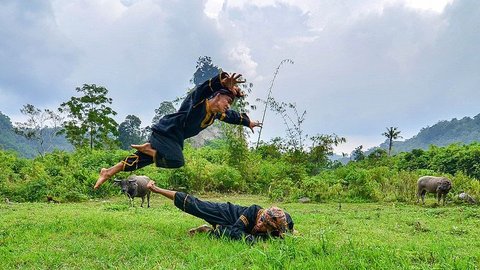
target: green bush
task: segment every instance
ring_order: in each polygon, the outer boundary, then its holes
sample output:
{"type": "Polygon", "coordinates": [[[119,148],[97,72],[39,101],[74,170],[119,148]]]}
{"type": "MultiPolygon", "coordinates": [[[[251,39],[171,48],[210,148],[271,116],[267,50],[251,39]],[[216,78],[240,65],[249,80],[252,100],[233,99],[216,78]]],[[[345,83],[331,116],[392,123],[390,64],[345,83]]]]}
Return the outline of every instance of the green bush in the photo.
{"type": "Polygon", "coordinates": [[[329,183],[323,179],[319,175],[311,177],[306,177],[303,182],[301,188],[301,196],[305,196],[316,202],[323,202],[328,201],[336,190],[331,186],[329,186],[329,183]]]}
{"type": "Polygon", "coordinates": [[[190,175],[189,177],[190,171],[186,166],[182,167],[183,168],[173,170],[168,179],[168,187],[176,190],[190,190],[190,175]]]}
{"type": "Polygon", "coordinates": [[[256,194],[267,194],[268,190],[272,177],[276,173],[271,173],[276,171],[276,163],[268,160],[263,161],[260,159],[255,159],[255,161],[251,163],[249,173],[250,171],[250,175],[245,179],[246,183],[246,187],[248,192],[256,194]]]}
{"type": "Polygon", "coordinates": [[[213,183],[213,190],[221,192],[242,191],[245,189],[246,182],[242,177],[239,171],[227,165],[221,164],[223,165],[219,165],[213,166],[211,176],[211,180],[213,183]]]}
{"type": "Polygon", "coordinates": [[[480,200],[480,181],[470,181],[470,185],[466,191],[466,192],[474,198],[475,198],[478,203],[480,200]]]}
{"type": "Polygon", "coordinates": [[[385,196],[384,200],[387,201],[412,202],[416,199],[417,180],[421,174],[417,172],[405,171],[396,172],[391,178],[389,182],[390,184],[388,189],[384,191],[385,196]]]}
{"type": "Polygon", "coordinates": [[[258,165],[257,186],[259,187],[256,192],[263,191],[267,187],[267,193],[270,199],[277,201],[285,201],[292,200],[301,196],[300,188],[302,183],[307,176],[306,167],[301,164],[289,162],[292,158],[288,158],[279,160],[273,160],[263,161],[258,165]]]}
{"type": "Polygon", "coordinates": [[[298,189],[292,180],[288,178],[283,178],[279,179],[275,179],[272,181],[268,191],[268,196],[271,200],[276,201],[289,201],[293,199],[294,198],[298,197],[298,193],[299,191],[298,189]]]}
{"type": "Polygon", "coordinates": [[[75,202],[79,202],[84,201],[88,199],[88,196],[76,190],[70,190],[66,192],[62,197],[64,201],[75,202]]]}
{"type": "Polygon", "coordinates": [[[355,169],[345,176],[345,180],[347,184],[348,188],[347,196],[351,199],[357,201],[377,201],[380,197],[380,193],[379,184],[372,180],[368,174],[368,170],[364,169],[355,169]]]}
{"type": "MultiPolygon", "coordinates": [[[[314,201],[322,202],[331,200],[346,201],[389,201],[412,202],[416,199],[416,183],[419,177],[426,175],[448,176],[453,180],[453,187],[449,196],[454,196],[463,191],[473,196],[478,200],[480,195],[480,144],[462,145],[455,144],[445,147],[433,147],[428,150],[414,150],[410,153],[402,153],[389,158],[384,151],[378,150],[363,160],[340,166],[320,168],[312,176],[312,164],[309,164],[308,153],[283,153],[280,148],[271,149],[266,146],[259,150],[245,150],[244,145],[235,145],[221,140],[196,150],[187,144],[184,151],[186,165],[178,169],[167,169],[148,166],[134,172],[120,172],[115,178],[127,178],[130,174],[145,175],[156,181],[158,186],[191,192],[247,192],[266,195],[273,200],[290,201],[306,195],[314,201]],[[239,153],[231,153],[236,148],[243,150],[239,153]]],[[[0,158],[4,161],[0,165],[0,197],[6,197],[13,201],[45,201],[47,196],[51,196],[62,201],[81,201],[91,198],[99,198],[117,195],[120,190],[108,180],[99,190],[93,190],[100,168],[113,166],[131,152],[121,150],[103,151],[81,149],[74,152],[55,151],[44,156],[31,159],[20,158],[14,152],[0,151],[0,158]]]]}
{"type": "Polygon", "coordinates": [[[449,193],[457,194],[463,192],[467,192],[468,194],[469,188],[470,188],[472,179],[466,175],[462,172],[458,172],[454,177],[449,177],[450,180],[451,178],[452,184],[452,188],[449,193]]]}

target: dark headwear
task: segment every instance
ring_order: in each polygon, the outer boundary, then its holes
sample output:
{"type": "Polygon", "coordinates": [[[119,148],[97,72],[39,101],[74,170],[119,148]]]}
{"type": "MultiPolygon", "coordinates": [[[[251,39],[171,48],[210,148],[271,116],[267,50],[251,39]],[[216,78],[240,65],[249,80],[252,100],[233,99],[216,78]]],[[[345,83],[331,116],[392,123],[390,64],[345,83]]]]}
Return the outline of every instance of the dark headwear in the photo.
{"type": "Polygon", "coordinates": [[[221,89],[213,93],[212,97],[216,97],[215,96],[220,94],[229,96],[232,100],[232,102],[235,98],[235,97],[232,92],[226,89],[221,89]]]}
{"type": "MultiPolygon", "coordinates": [[[[211,97],[215,97],[216,95],[221,94],[226,95],[232,98],[232,102],[237,98],[243,97],[243,93],[240,91],[237,92],[237,95],[234,95],[230,90],[226,89],[221,89],[213,93],[211,97]]],[[[220,80],[222,80],[230,76],[227,72],[225,72],[221,71],[219,75],[220,76],[220,80]]]]}
{"type": "Polygon", "coordinates": [[[289,213],[285,212],[286,218],[287,223],[288,231],[293,232],[294,227],[294,223],[289,213]]]}

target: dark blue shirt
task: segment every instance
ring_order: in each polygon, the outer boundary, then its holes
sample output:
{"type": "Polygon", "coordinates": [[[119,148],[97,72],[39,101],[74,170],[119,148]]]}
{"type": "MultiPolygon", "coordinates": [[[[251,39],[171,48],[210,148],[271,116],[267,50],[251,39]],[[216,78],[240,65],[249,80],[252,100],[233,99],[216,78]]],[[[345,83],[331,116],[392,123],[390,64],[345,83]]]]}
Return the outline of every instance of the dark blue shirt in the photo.
{"type": "MultiPolygon", "coordinates": [[[[223,203],[203,201],[189,194],[182,192],[176,192],[174,198],[174,203],[176,207],[187,213],[203,219],[212,225],[214,229],[211,233],[218,237],[224,236],[236,240],[244,238],[249,241],[255,241],[253,237],[254,235],[262,238],[270,236],[264,233],[260,233],[255,230],[255,226],[259,217],[264,212],[263,208],[255,204],[248,207],[229,203],[223,203]]],[[[285,211],[288,230],[293,231],[294,224],[289,214],[285,211]]]]}
{"type": "Polygon", "coordinates": [[[213,113],[208,106],[207,100],[217,91],[224,88],[220,83],[221,76],[225,76],[225,72],[206,81],[191,92],[185,99],[176,113],[166,115],[160,119],[158,123],[152,126],[152,131],[171,138],[178,142],[183,147],[183,141],[187,138],[193,137],[201,131],[211,125],[217,119],[232,124],[249,126],[250,120],[246,114],[237,112],[232,110],[228,110],[224,113],[213,113]]]}

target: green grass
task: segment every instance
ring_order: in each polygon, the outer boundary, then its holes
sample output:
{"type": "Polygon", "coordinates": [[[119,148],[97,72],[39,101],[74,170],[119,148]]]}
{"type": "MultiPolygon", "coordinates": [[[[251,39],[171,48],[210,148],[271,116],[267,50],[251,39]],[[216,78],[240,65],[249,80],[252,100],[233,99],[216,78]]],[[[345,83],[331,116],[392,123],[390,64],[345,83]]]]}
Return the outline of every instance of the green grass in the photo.
{"type": "MultiPolygon", "coordinates": [[[[340,211],[337,203],[319,204],[278,204],[291,213],[299,233],[282,240],[271,240],[250,246],[245,243],[211,238],[205,235],[188,236],[187,230],[205,222],[175,209],[172,202],[154,195],[151,208],[129,207],[124,196],[105,201],[93,201],[82,203],[48,204],[44,203],[17,203],[0,205],[0,269],[217,269],[480,269],[480,212],[477,206],[448,205],[444,207],[436,207],[431,199],[425,207],[412,204],[389,204],[355,203],[343,204],[340,211]]],[[[209,200],[228,201],[245,205],[254,203],[266,206],[271,204],[262,197],[250,196],[208,197],[209,200]]]]}

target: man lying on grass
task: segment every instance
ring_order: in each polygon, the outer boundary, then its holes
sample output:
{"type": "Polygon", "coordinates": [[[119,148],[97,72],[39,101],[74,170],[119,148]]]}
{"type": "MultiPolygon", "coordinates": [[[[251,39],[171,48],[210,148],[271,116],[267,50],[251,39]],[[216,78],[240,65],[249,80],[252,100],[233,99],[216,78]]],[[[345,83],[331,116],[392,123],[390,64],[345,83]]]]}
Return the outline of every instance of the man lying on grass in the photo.
{"type": "Polygon", "coordinates": [[[184,193],[160,188],[156,186],[154,181],[150,181],[146,186],[153,192],[158,193],[174,201],[174,205],[181,210],[192,215],[203,219],[213,226],[204,225],[190,230],[189,234],[202,233],[208,233],[215,236],[220,237],[224,236],[229,238],[238,240],[243,239],[249,243],[253,243],[258,239],[264,239],[270,237],[278,237],[282,238],[287,231],[292,232],[294,224],[289,214],[279,208],[275,207],[264,209],[257,205],[252,205],[247,207],[236,205],[229,203],[221,203],[202,201],[192,195],[184,193]]]}

